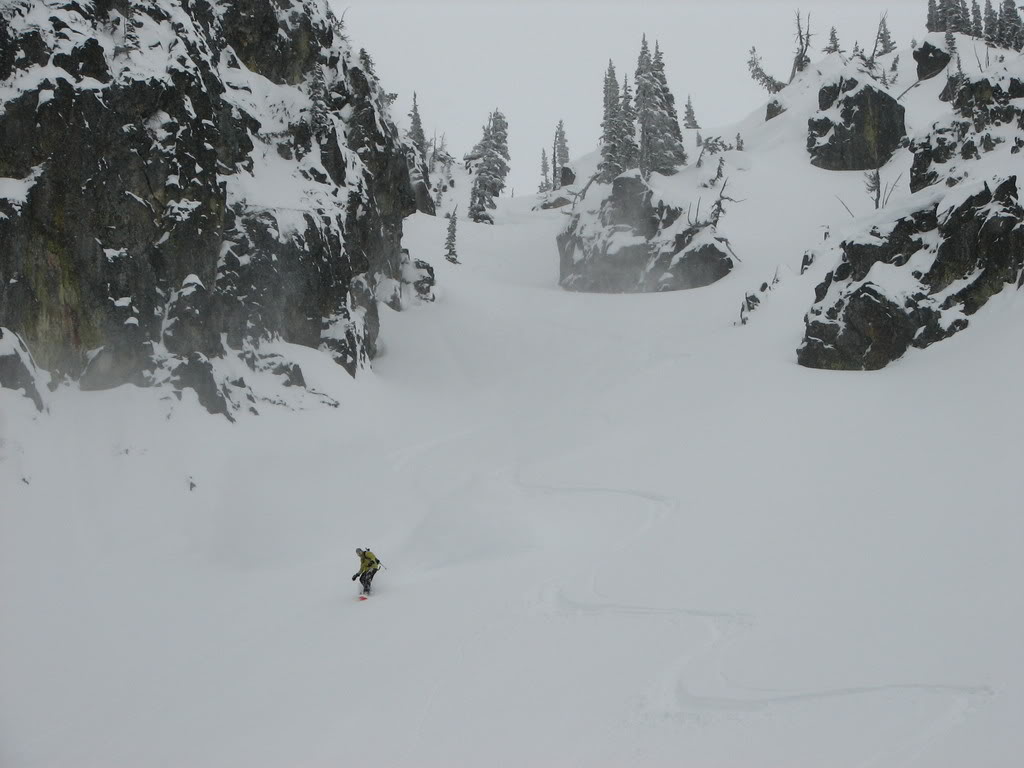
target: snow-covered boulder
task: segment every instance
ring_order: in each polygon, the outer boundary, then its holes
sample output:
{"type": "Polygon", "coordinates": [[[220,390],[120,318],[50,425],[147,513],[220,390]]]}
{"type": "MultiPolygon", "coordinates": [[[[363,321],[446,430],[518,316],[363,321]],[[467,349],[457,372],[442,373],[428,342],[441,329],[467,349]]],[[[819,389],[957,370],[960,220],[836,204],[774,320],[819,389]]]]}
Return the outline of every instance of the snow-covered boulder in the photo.
{"type": "Polygon", "coordinates": [[[207,357],[197,352],[193,352],[188,355],[171,370],[171,382],[179,398],[184,390],[189,389],[195,393],[200,403],[209,413],[222,415],[230,421],[235,421],[229,409],[229,400],[225,393],[225,387],[219,384],[214,374],[213,365],[207,357]]]}
{"type": "Polygon", "coordinates": [[[967,327],[969,317],[1006,286],[1020,283],[1024,274],[1024,210],[1020,203],[1016,177],[1010,177],[993,189],[988,184],[962,185],[947,194],[942,188],[911,198],[910,208],[896,215],[881,213],[861,237],[845,239],[834,247],[839,264],[816,289],[816,302],[807,315],[805,337],[797,353],[799,364],[813,368],[877,370],[903,355],[910,346],[924,348],[967,327]]]}
{"type": "Polygon", "coordinates": [[[951,98],[955,113],[953,117],[936,126],[925,136],[916,139],[910,144],[914,155],[910,180],[911,190],[916,191],[941,181],[949,187],[968,177],[972,166],[985,155],[996,151],[996,158],[1001,154],[1018,154],[1024,145],[1024,139],[1017,128],[1024,119],[1024,109],[1018,100],[1024,97],[1024,67],[1017,63],[1011,71],[1004,67],[993,71],[987,76],[951,81],[954,86],[951,98]]]}
{"type": "Polygon", "coordinates": [[[828,170],[863,170],[880,168],[887,162],[906,136],[905,109],[891,95],[873,84],[865,74],[855,77],[845,74],[823,85],[819,92],[819,112],[809,119],[807,146],[813,165],[828,170]]]}
{"type": "Polygon", "coordinates": [[[277,338],[315,348],[328,336],[348,360],[374,355],[377,308],[355,301],[351,288],[358,279],[369,286],[401,277],[402,218],[416,209],[407,156],[368,57],[357,53],[342,33],[341,23],[319,0],[226,0],[214,4],[173,0],[136,0],[132,2],[5,3],[0,6],[0,284],[0,323],[24,336],[41,366],[95,388],[157,381],[153,366],[169,369],[192,355],[238,354],[244,347],[277,338]],[[350,330],[341,341],[334,334],[339,322],[350,330]]]}
{"type": "Polygon", "coordinates": [[[46,405],[43,398],[46,388],[43,378],[26,346],[20,337],[11,330],[0,327],[0,387],[21,391],[24,396],[32,400],[38,410],[42,411],[46,405]]]}
{"type": "Polygon", "coordinates": [[[941,73],[950,64],[951,56],[946,52],[930,43],[926,42],[913,52],[913,57],[916,63],[917,78],[922,81],[930,79],[941,73]]]}
{"type": "Polygon", "coordinates": [[[622,175],[613,181],[610,193],[597,211],[575,214],[564,232],[557,238],[560,257],[560,285],[569,290],[587,292],[652,292],[697,288],[711,284],[728,274],[734,266],[727,241],[718,234],[716,225],[709,220],[688,219],[683,208],[655,198],[654,190],[636,173],[622,175]]]}

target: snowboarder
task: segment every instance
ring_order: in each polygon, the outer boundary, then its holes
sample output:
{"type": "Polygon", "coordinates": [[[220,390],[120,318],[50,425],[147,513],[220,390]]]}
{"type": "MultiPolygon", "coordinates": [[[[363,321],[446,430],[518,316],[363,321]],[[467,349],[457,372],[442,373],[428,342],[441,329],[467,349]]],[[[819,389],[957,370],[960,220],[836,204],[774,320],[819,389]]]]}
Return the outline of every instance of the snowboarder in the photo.
{"type": "Polygon", "coordinates": [[[372,552],[368,549],[356,548],[355,552],[360,558],[360,568],[358,572],[352,576],[352,582],[359,578],[362,588],[362,595],[369,595],[371,590],[371,583],[377,571],[381,568],[382,564],[372,552]]]}

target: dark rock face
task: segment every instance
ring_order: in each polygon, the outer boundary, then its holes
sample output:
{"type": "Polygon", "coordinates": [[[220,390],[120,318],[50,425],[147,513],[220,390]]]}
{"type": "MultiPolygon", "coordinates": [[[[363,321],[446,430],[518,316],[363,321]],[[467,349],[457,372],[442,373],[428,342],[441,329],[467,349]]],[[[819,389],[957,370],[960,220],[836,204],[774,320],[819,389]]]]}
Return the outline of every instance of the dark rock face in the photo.
{"type": "Polygon", "coordinates": [[[553,209],[563,207],[572,203],[572,200],[567,197],[560,195],[556,195],[548,199],[545,199],[538,207],[543,210],[553,209]]]}
{"type": "Polygon", "coordinates": [[[861,85],[857,79],[844,77],[834,84],[823,87],[819,93],[819,110],[834,113],[810,119],[807,145],[813,165],[828,170],[866,170],[879,168],[887,162],[906,136],[904,108],[889,94],[868,84],[861,85]]]}
{"type": "Polygon", "coordinates": [[[171,370],[171,381],[178,393],[185,389],[192,389],[198,397],[200,403],[209,413],[223,415],[230,421],[234,420],[228,408],[228,401],[213,373],[213,366],[207,358],[199,353],[193,352],[171,370]]]}
{"type": "Polygon", "coordinates": [[[155,367],[176,370],[181,360],[196,368],[193,356],[216,357],[274,337],[316,348],[329,339],[356,371],[374,355],[378,327],[374,294],[378,283],[400,279],[402,219],[417,207],[405,150],[385,110],[376,78],[354,54],[322,4],[306,0],[230,0],[216,6],[185,0],[73,3],[54,8],[47,27],[33,28],[19,13],[6,14],[0,28],[0,78],[32,83],[31,87],[8,91],[0,108],[0,176],[19,181],[16,197],[0,197],[0,323],[22,335],[43,367],[80,380],[85,389],[152,382],[155,367]],[[262,77],[294,93],[280,104],[261,90],[262,77]],[[52,63],[53,72],[33,79],[26,71],[52,63]],[[114,48],[96,42],[113,36],[114,48]],[[278,184],[296,191],[282,197],[278,184]],[[339,323],[348,330],[336,339],[339,323]]]}
{"type": "Polygon", "coordinates": [[[10,330],[0,327],[0,388],[19,390],[36,405],[37,410],[42,411],[45,406],[42,394],[45,390],[37,368],[23,341],[10,330]]]}
{"type": "Polygon", "coordinates": [[[944,51],[926,42],[912,53],[917,66],[917,75],[919,80],[928,80],[940,74],[948,65],[952,57],[944,51]]]}
{"type": "Polygon", "coordinates": [[[890,232],[874,232],[867,242],[844,242],[839,245],[841,261],[817,288],[816,302],[806,317],[806,335],[797,353],[799,363],[808,367],[846,370],[877,369],[902,356],[910,346],[923,348],[967,327],[969,317],[1007,285],[1019,282],[1024,271],[1024,210],[1019,203],[1016,177],[1009,177],[993,191],[987,184],[940,219],[938,202],[893,223],[890,232]],[[875,265],[890,265],[910,272],[918,288],[908,293],[905,287],[890,293],[875,275],[875,265]]]}
{"type": "MultiPolygon", "coordinates": [[[[937,126],[925,137],[910,143],[914,158],[911,170],[910,187],[914,192],[941,181],[951,186],[966,178],[971,161],[997,149],[1006,142],[1005,131],[998,130],[1002,125],[1024,126],[1024,110],[1015,100],[1024,97],[1024,83],[1014,78],[993,82],[986,77],[971,81],[958,81],[950,96],[956,117],[945,124],[937,126]]],[[[1012,154],[1019,150],[1019,144],[1008,148],[1012,154]]]]}
{"type": "Polygon", "coordinates": [[[403,250],[403,257],[402,278],[404,283],[412,286],[418,300],[425,302],[433,302],[435,298],[433,290],[436,283],[434,269],[429,263],[420,259],[413,259],[407,250],[403,250]]]}
{"type": "Polygon", "coordinates": [[[560,170],[560,187],[565,187],[570,186],[576,182],[576,175],[572,168],[564,165],[560,170]]]}
{"type": "Polygon", "coordinates": [[[185,355],[195,351],[207,356],[216,356],[224,353],[217,325],[213,320],[213,309],[211,296],[199,279],[193,275],[186,278],[181,288],[172,295],[167,307],[166,318],[162,334],[163,343],[171,354],[185,355]]]}
{"type": "Polygon", "coordinates": [[[623,175],[613,181],[611,195],[603,202],[596,222],[577,213],[557,240],[560,256],[560,285],[568,290],[607,293],[667,291],[703,287],[719,280],[731,271],[733,264],[725,239],[718,236],[716,227],[709,222],[697,222],[681,228],[681,210],[661,204],[652,206],[652,191],[638,175],[623,175]]]}
{"type": "Polygon", "coordinates": [[[768,104],[766,110],[766,116],[765,118],[766,122],[771,120],[779,116],[787,110],[778,99],[773,99],[768,104]]]}

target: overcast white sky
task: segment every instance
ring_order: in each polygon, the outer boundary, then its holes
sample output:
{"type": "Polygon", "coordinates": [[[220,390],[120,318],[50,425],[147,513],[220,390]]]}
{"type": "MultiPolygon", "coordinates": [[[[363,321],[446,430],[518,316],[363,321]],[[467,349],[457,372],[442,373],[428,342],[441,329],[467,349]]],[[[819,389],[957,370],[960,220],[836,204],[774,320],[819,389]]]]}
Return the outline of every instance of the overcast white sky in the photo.
{"type": "Polygon", "coordinates": [[[797,2],[774,0],[582,0],[555,2],[540,0],[470,0],[438,2],[427,0],[329,0],[337,13],[343,13],[353,45],[367,48],[374,58],[384,87],[399,94],[393,114],[404,127],[415,89],[427,134],[446,132],[451,150],[458,158],[476,142],[488,113],[497,106],[509,117],[511,165],[510,184],[518,194],[536,191],[541,147],[550,147],[556,121],[564,118],[572,157],[595,149],[599,134],[603,74],[610,57],[620,73],[633,71],[642,33],[661,42],[669,84],[680,107],[691,93],[698,118],[704,128],[740,120],[767,100],[765,92],[752,83],[746,69],[747,51],[755,44],[774,76],[787,78],[792,61],[793,15],[797,7],[811,12],[817,50],[826,45],[829,27],[835,25],[846,49],[856,40],[870,44],[881,13],[888,11],[890,29],[901,48],[925,34],[926,0],[820,0],[797,2]]]}

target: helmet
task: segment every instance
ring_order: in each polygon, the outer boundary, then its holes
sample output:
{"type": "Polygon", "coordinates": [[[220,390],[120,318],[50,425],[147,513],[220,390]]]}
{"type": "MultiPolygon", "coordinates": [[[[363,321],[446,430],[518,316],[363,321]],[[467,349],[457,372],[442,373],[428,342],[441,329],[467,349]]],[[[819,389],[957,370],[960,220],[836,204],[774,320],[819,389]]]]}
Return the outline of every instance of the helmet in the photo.
{"type": "Polygon", "coordinates": [[[355,552],[358,556],[362,556],[363,552],[364,551],[360,548],[356,548],[355,551],[355,552]]]}

